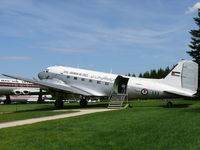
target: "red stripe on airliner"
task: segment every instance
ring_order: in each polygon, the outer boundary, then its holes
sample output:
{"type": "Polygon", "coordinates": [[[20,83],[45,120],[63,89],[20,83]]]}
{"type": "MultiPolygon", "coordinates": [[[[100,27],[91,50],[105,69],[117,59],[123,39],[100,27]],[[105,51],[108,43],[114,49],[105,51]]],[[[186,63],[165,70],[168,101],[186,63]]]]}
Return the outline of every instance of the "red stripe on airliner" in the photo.
{"type": "Polygon", "coordinates": [[[17,87],[41,87],[39,85],[33,84],[28,84],[14,83],[0,83],[0,86],[4,86],[17,87]]]}
{"type": "Polygon", "coordinates": [[[38,96],[10,96],[10,98],[38,98],[38,96]]]}

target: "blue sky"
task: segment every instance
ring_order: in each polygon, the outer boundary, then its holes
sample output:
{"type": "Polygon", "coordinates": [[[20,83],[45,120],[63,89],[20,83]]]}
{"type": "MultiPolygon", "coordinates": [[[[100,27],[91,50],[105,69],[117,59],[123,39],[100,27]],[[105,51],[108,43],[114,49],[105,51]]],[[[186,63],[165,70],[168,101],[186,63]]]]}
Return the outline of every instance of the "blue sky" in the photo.
{"type": "Polygon", "coordinates": [[[171,66],[176,63],[181,59],[191,59],[185,52],[189,50],[188,45],[190,41],[190,37],[189,30],[196,28],[193,19],[197,14],[197,8],[200,8],[200,3],[196,0],[125,0],[61,0],[57,1],[53,0],[0,0],[0,63],[1,73],[30,77],[36,76],[40,71],[51,65],[63,65],[72,67],[76,67],[94,70],[108,72],[112,69],[113,73],[121,74],[145,72],[150,69],[171,66]]]}

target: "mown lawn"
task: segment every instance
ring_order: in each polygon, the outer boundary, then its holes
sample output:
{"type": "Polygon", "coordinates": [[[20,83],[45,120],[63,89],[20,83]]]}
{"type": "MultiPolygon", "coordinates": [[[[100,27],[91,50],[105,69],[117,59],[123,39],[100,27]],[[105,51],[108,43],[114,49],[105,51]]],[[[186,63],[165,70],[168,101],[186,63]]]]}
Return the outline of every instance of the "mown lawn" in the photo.
{"type": "Polygon", "coordinates": [[[68,110],[70,111],[65,110],[67,111],[35,111],[29,112],[31,111],[25,112],[20,112],[12,113],[0,114],[0,123],[14,121],[28,119],[41,117],[50,116],[61,114],[72,113],[77,111],[68,110]]]}
{"type": "Polygon", "coordinates": [[[0,115],[1,113],[12,112],[17,112],[28,111],[32,111],[36,110],[34,111],[43,110],[53,110],[56,108],[52,105],[54,104],[50,104],[46,103],[47,104],[15,104],[3,105],[5,104],[0,105],[0,115]]]}
{"type": "Polygon", "coordinates": [[[4,122],[8,122],[12,121],[28,119],[33,118],[48,116],[60,114],[76,112],[77,111],[72,110],[68,109],[70,110],[61,111],[57,111],[55,110],[59,110],[56,108],[51,104],[17,104],[14,104],[10,105],[0,105],[0,123],[4,122]],[[53,111],[54,109],[55,111],[53,111]]]}
{"type": "MultiPolygon", "coordinates": [[[[52,103],[45,103],[43,104],[18,104],[0,105],[0,114],[10,112],[15,112],[36,111],[43,110],[41,111],[48,110],[55,110],[59,109],[53,106],[55,105],[52,103]]],[[[82,107],[78,104],[80,103],[66,103],[64,104],[64,108],[62,109],[88,109],[92,108],[90,109],[97,108],[106,108],[108,104],[107,102],[103,102],[99,103],[88,103],[88,106],[86,107],[82,107]]]]}
{"type": "Polygon", "coordinates": [[[43,122],[30,125],[21,126],[3,129],[0,130],[0,150],[21,149],[53,150],[57,149],[76,150],[84,150],[88,149],[95,150],[100,150],[104,149],[113,150],[129,149],[142,150],[200,150],[200,101],[185,101],[187,100],[174,101],[174,108],[168,108],[164,107],[164,103],[161,101],[154,101],[137,101],[131,102],[133,107],[128,109],[106,112],[92,114],[74,117],[43,122]]]}
{"type": "Polygon", "coordinates": [[[66,113],[70,113],[79,111],[79,109],[84,109],[105,108],[107,107],[107,103],[89,103],[87,107],[82,107],[78,104],[80,103],[65,103],[64,108],[62,109],[61,110],[65,110],[67,111],[55,111],[60,109],[57,108],[53,106],[55,105],[51,103],[46,103],[44,104],[18,104],[4,105],[0,105],[0,123],[5,122],[20,120],[34,118],[48,116],[66,113]]]}

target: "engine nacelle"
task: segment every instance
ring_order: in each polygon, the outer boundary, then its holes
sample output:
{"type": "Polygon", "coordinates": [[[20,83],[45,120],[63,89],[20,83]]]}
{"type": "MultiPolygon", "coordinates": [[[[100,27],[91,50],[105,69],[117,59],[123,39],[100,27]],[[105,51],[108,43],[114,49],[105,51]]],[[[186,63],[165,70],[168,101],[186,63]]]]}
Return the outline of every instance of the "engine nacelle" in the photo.
{"type": "Polygon", "coordinates": [[[25,89],[22,93],[24,94],[22,95],[29,95],[30,91],[26,90],[25,89]]]}
{"type": "Polygon", "coordinates": [[[18,90],[14,90],[16,91],[13,91],[15,95],[22,95],[22,91],[18,90]]]}
{"type": "Polygon", "coordinates": [[[30,91],[23,89],[18,89],[20,90],[15,90],[13,91],[15,95],[29,95],[30,93],[30,91]]]}

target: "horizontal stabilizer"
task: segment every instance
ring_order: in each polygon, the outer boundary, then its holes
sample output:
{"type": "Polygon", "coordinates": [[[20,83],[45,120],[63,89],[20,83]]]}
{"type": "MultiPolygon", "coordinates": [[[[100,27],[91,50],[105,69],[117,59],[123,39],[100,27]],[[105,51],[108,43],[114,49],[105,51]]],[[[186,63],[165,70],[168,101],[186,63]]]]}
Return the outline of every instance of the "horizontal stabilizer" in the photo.
{"type": "Polygon", "coordinates": [[[163,91],[169,94],[172,94],[180,96],[189,97],[195,97],[196,92],[190,92],[184,91],[180,91],[166,90],[168,91],[163,91]]]}

